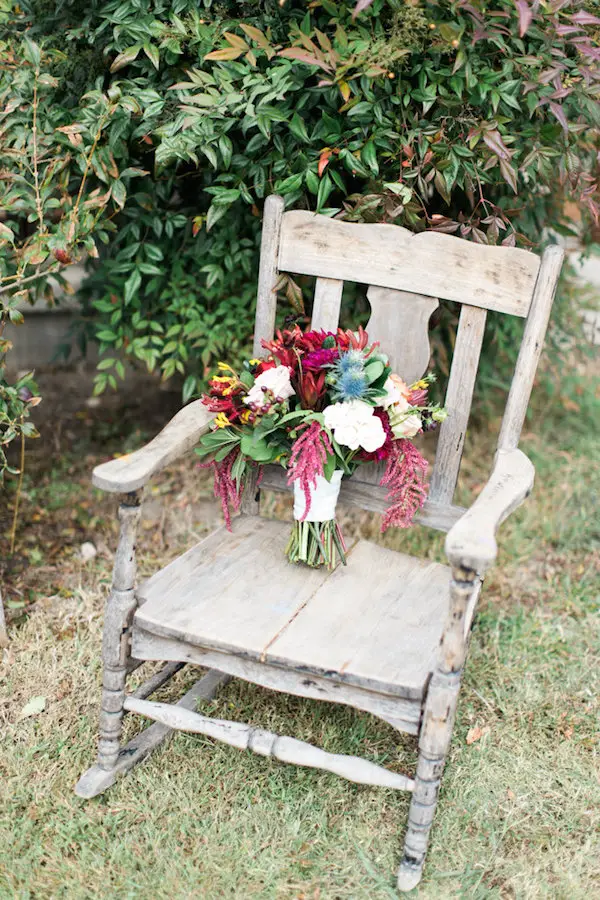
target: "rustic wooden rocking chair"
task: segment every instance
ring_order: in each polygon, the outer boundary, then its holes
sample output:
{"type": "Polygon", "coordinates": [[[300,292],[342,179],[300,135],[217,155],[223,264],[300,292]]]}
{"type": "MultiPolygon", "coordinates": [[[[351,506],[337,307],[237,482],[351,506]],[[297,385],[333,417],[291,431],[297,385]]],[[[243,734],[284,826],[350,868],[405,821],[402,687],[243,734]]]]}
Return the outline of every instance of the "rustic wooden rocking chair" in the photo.
{"type": "MultiPolygon", "coordinates": [[[[483,575],[497,555],[495,534],[499,524],[528,496],[534,481],[534,466],[517,447],[562,262],[562,250],[553,245],[541,257],[519,249],[476,245],[438,232],[415,235],[393,225],[350,224],[303,211],[284,212],[282,198],[273,195],[266,200],[260,264],[254,355],[261,355],[261,340],[273,337],[276,305],[274,286],[280,271],[317,276],[312,326],[329,330],[337,327],[344,279],[367,284],[372,313],[367,332],[389,355],[394,369],[409,382],[420,377],[429,364],[428,321],[440,298],[463,303],[446,399],[449,416],[441,426],[429,497],[417,521],[448,533],[445,544],[450,567],[425,561],[360,540],[352,549],[348,566],[332,573],[290,565],[284,555],[290,524],[260,518],[257,487],[247,489],[232,535],[219,529],[140,586],[135,585],[135,545],[141,490],[151,476],[195,446],[212,418],[199,400],[188,405],[143,449],[96,467],[92,481],[98,488],[123,494],[119,513],[121,528],[111,593],[106,602],[103,649],[104,672],[98,760],[80,779],[75,792],[86,799],[102,793],[176,729],[202,734],[282,761],[329,770],[355,782],[411,791],[412,799],[398,886],[403,892],[414,888],[420,880],[446,754],[448,750],[471,625],[483,575]],[[371,713],[418,738],[418,765],[412,779],[359,758],[329,753],[300,741],[237,723],[208,718],[194,711],[197,700],[210,698],[232,676],[291,694],[346,704],[371,713]],[[452,505],[488,309],[527,318],[490,479],[469,510],[452,505]],[[176,705],[151,702],[147,698],[188,661],[211,669],[176,705]],[[144,660],[168,660],[164,668],[133,693],[126,694],[126,676],[144,660]],[[119,746],[124,712],[135,712],[156,722],[123,747],[119,746]]],[[[384,491],[361,470],[342,487],[341,500],[376,512],[385,509],[384,491]]],[[[263,488],[286,490],[283,470],[265,472],[263,488]]]]}

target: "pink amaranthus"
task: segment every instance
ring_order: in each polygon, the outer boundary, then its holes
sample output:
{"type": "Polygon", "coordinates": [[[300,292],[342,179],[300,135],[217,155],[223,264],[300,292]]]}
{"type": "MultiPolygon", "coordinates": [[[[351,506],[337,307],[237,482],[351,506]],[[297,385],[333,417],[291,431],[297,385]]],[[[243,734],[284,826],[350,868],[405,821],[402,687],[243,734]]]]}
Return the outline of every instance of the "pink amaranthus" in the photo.
{"type": "Polygon", "coordinates": [[[307,425],[299,426],[305,430],[294,442],[288,464],[288,484],[292,485],[296,480],[303,491],[305,498],[305,509],[301,521],[305,519],[310,508],[311,498],[311,487],[315,487],[317,476],[323,475],[324,467],[327,457],[333,452],[330,440],[326,432],[317,420],[307,425]]]}
{"type": "Polygon", "coordinates": [[[231,532],[231,512],[237,512],[240,506],[243,492],[242,487],[238,486],[231,474],[232,468],[240,452],[239,448],[235,448],[221,461],[212,460],[208,462],[198,464],[198,468],[212,468],[214,472],[214,496],[220,500],[227,530],[231,532]]]}
{"type": "Polygon", "coordinates": [[[409,439],[401,439],[392,443],[385,472],[380,482],[381,486],[388,486],[387,500],[391,502],[383,517],[380,530],[384,531],[391,526],[406,528],[412,524],[413,517],[424,504],[427,494],[425,477],[429,463],[409,439]]]}

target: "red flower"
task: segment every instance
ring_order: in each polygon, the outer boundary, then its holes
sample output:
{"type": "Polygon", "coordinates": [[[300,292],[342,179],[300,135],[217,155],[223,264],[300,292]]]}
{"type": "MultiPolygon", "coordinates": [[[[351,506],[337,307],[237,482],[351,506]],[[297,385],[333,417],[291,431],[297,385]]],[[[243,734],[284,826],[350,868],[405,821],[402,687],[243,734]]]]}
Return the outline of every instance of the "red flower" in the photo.
{"type": "Polygon", "coordinates": [[[360,325],[358,331],[358,336],[350,330],[345,331],[340,328],[338,329],[337,338],[337,344],[341,350],[346,351],[350,349],[364,350],[368,343],[368,335],[360,325]]]}
{"type": "Polygon", "coordinates": [[[301,405],[303,409],[318,409],[319,405],[325,394],[326,388],[325,381],[327,372],[323,371],[318,374],[309,371],[304,373],[296,381],[292,380],[292,383],[301,400],[301,405]]]}
{"type": "Polygon", "coordinates": [[[271,359],[266,359],[268,360],[263,360],[258,364],[254,373],[255,377],[272,368],[276,368],[278,364],[275,360],[271,359]]]}
{"type": "Polygon", "coordinates": [[[306,354],[301,362],[303,370],[318,370],[335,362],[339,355],[339,350],[335,347],[326,349],[324,348],[314,350],[306,354]]]}

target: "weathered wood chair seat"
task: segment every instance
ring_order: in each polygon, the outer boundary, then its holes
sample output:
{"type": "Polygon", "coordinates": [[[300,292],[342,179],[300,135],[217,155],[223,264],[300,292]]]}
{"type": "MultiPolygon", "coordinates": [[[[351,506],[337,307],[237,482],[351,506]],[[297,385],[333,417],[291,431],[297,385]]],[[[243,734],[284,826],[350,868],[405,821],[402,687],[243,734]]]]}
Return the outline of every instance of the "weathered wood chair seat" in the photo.
{"type": "MultiPolygon", "coordinates": [[[[284,762],[324,769],[358,783],[411,791],[412,799],[397,887],[410,891],[420,880],[452,730],[471,625],[483,577],[497,556],[496,532],[504,519],[525,500],[533,485],[534,466],[517,448],[561,266],[562,250],[550,246],[541,258],[522,249],[476,245],[445,234],[414,234],[390,224],[352,224],[299,210],[284,211],[282,198],[272,196],[265,203],[253,355],[262,355],[262,341],[273,338],[276,318],[276,286],[281,270],[316,277],[312,328],[337,329],[344,279],[365,283],[372,314],[367,327],[370,339],[379,341],[393,368],[409,383],[419,380],[429,365],[428,323],[440,300],[462,304],[445,400],[449,415],[440,428],[428,499],[415,521],[447,533],[445,547],[450,567],[417,559],[359,539],[350,550],[348,566],[329,573],[290,565],[283,554],[291,524],[261,518],[260,491],[288,489],[282,468],[266,467],[259,491],[254,483],[247,486],[232,534],[220,529],[140,586],[136,586],[135,540],[143,486],[161,469],[193,448],[213,418],[199,399],[182,409],[152,442],[137,451],[98,466],[92,475],[96,487],[122,494],[120,539],[104,618],[102,703],[97,763],[82,776],[75,789],[82,798],[98,796],[176,729],[198,733],[284,762]],[[349,705],[376,715],[403,732],[418,735],[418,759],[413,778],[357,757],[340,755],[242,723],[214,719],[195,710],[199,699],[210,699],[232,675],[277,691],[349,705]],[[453,504],[488,310],[526,319],[523,337],[488,482],[467,510],[453,504]],[[210,669],[176,704],[155,702],[148,698],[187,662],[210,669]],[[126,691],[128,675],[145,660],[163,660],[166,665],[130,694],[126,691]],[[120,746],[123,717],[130,711],[155,721],[126,745],[120,746]]],[[[386,505],[385,489],[377,486],[378,474],[363,467],[342,485],[341,502],[381,513],[386,505]]]]}
{"type": "Polygon", "coordinates": [[[389,698],[378,711],[377,699],[361,698],[370,710],[384,718],[406,719],[407,730],[416,733],[426,686],[434,669],[447,608],[451,572],[449,567],[405,555],[360,539],[350,550],[351,567],[340,566],[333,572],[290,567],[283,553],[289,537],[289,523],[243,516],[234,521],[232,535],[220,529],[144,583],[136,592],[140,605],[133,619],[132,652],[147,657],[153,646],[159,659],[180,658],[183,643],[190,661],[213,665],[223,671],[278,688],[278,672],[268,673],[268,668],[283,668],[298,676],[286,680],[285,691],[352,703],[360,694],[341,690],[331,685],[348,685],[389,698]],[[401,703],[394,715],[392,697],[414,701],[414,710],[401,703]],[[210,658],[197,650],[215,651],[210,658]]]}

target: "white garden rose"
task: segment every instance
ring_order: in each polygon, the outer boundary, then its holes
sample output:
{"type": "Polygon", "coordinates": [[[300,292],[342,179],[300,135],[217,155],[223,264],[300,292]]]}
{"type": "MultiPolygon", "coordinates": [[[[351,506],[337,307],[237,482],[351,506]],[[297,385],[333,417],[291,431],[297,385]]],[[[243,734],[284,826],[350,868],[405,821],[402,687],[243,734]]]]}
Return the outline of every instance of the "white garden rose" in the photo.
{"type": "Polygon", "coordinates": [[[278,366],[262,372],[256,379],[254,383],[244,400],[245,404],[252,405],[263,406],[265,403],[265,391],[269,391],[278,400],[283,401],[295,394],[290,382],[290,373],[288,367],[284,366],[278,366]]]}
{"type": "Polygon", "coordinates": [[[392,407],[389,412],[389,418],[393,436],[398,439],[414,437],[422,428],[422,421],[419,413],[413,413],[407,415],[405,411],[401,412],[397,411],[397,407],[392,407]]]}
{"type": "Polygon", "coordinates": [[[325,424],[333,433],[334,438],[339,444],[354,450],[361,448],[368,452],[373,452],[383,445],[386,439],[386,435],[381,420],[374,413],[374,408],[360,399],[347,402],[340,402],[326,407],[323,412],[325,424]]]}

